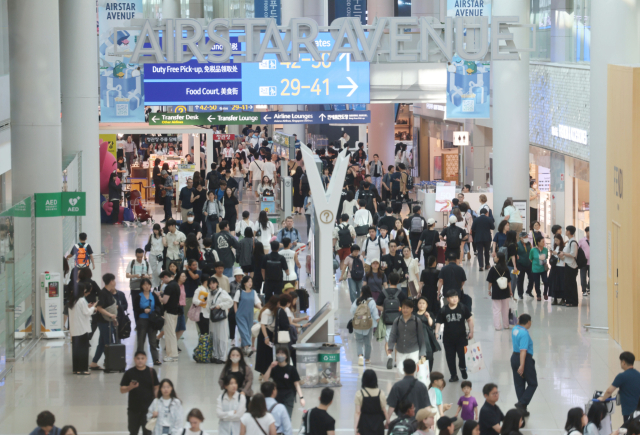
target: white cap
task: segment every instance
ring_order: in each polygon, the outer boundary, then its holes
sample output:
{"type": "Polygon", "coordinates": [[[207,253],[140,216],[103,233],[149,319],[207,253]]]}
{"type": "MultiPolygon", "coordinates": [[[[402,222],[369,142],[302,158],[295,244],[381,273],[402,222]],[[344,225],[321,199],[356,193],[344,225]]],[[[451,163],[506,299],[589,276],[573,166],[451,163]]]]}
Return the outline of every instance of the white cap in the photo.
{"type": "Polygon", "coordinates": [[[449,224],[454,224],[458,222],[457,217],[455,215],[451,215],[453,216],[450,216],[449,220],[449,224]]]}
{"type": "Polygon", "coordinates": [[[240,275],[244,275],[244,274],[243,270],[239,267],[238,267],[233,270],[233,276],[240,275]]]}
{"type": "Polygon", "coordinates": [[[433,218],[429,218],[427,221],[427,225],[431,226],[432,225],[436,223],[436,220],[433,218]]]}

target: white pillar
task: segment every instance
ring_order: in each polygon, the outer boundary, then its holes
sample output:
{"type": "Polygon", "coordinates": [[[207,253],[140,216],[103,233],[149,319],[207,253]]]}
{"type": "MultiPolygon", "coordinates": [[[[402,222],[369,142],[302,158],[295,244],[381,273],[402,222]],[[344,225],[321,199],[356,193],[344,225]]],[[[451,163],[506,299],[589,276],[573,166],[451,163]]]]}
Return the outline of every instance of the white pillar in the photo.
{"type": "Polygon", "coordinates": [[[82,168],[81,190],[87,193],[87,215],[81,219],[82,231],[86,233],[93,250],[96,267],[93,274],[97,281],[101,274],[101,226],[100,203],[100,179],[95,175],[99,170],[99,148],[98,95],[96,91],[98,87],[97,48],[94,37],[96,32],[92,20],[95,16],[95,6],[85,0],[60,0],[59,8],[60,14],[60,28],[65,30],[60,35],[62,114],[62,137],[63,151],[66,155],[82,151],[82,168]]]}
{"type": "Polygon", "coordinates": [[[189,3],[189,18],[204,18],[204,0],[190,0],[189,3]]]}
{"type": "MultiPolygon", "coordinates": [[[[573,15],[574,9],[574,4],[573,0],[551,0],[551,6],[550,51],[550,58],[551,62],[573,62],[572,55],[574,50],[572,46],[574,31],[574,19],[573,15]]],[[[591,13],[591,18],[594,16],[591,13]]]]}
{"type": "Polygon", "coordinates": [[[361,142],[365,144],[365,149],[367,149],[367,124],[359,124],[358,127],[358,131],[359,137],[358,142],[361,142]]]}
{"type": "MultiPolygon", "coordinates": [[[[325,23],[325,15],[324,11],[325,1],[323,0],[303,0],[303,9],[305,13],[304,17],[310,18],[316,21],[320,27],[328,24],[325,23]]],[[[283,20],[283,26],[285,23],[283,20]]]]}
{"type": "Polygon", "coordinates": [[[604,181],[607,177],[606,141],[607,129],[607,64],[635,64],[640,62],[640,43],[638,39],[638,22],[639,0],[629,0],[622,2],[593,2],[591,13],[592,26],[590,108],[591,121],[590,130],[590,220],[591,265],[590,274],[591,279],[590,314],[591,326],[608,327],[607,270],[608,259],[607,224],[607,185],[604,181]]]}
{"type": "MultiPolygon", "coordinates": [[[[521,200],[528,200],[529,183],[528,172],[529,138],[529,53],[520,53],[521,61],[496,61],[491,64],[494,70],[493,111],[494,147],[493,151],[494,165],[494,201],[493,208],[497,219],[504,201],[508,197],[521,200]]],[[[517,16],[522,24],[527,24],[529,20],[529,0],[494,0],[493,14],[497,16],[517,16]]],[[[514,34],[515,45],[519,48],[529,48],[529,28],[511,28],[510,32],[514,34]]],[[[524,229],[529,226],[523,222],[524,229]]]]}
{"type": "Polygon", "coordinates": [[[180,0],[162,0],[162,19],[177,18],[181,18],[181,4],[180,0]]]}
{"type": "Polygon", "coordinates": [[[430,1],[413,1],[411,4],[411,15],[414,17],[430,16],[435,18],[439,21],[444,21],[440,18],[446,16],[446,0],[432,0],[430,1]]]}
{"type": "Polygon", "coordinates": [[[368,154],[371,159],[374,154],[378,154],[380,159],[384,164],[386,172],[387,166],[394,164],[394,159],[395,141],[394,137],[395,127],[394,105],[390,103],[385,103],[381,104],[370,104],[371,118],[369,129],[368,154]]]}
{"type": "MultiPolygon", "coordinates": [[[[288,25],[292,18],[304,17],[304,2],[300,0],[282,0],[281,3],[282,25],[288,25]]],[[[291,135],[296,133],[297,139],[305,143],[306,143],[305,129],[305,124],[284,124],[283,129],[284,133],[291,135]]],[[[290,112],[304,111],[304,106],[290,105],[283,105],[283,111],[290,112]]]]}
{"type": "MultiPolygon", "coordinates": [[[[8,2],[9,46],[11,57],[10,67],[11,105],[12,186],[13,200],[16,201],[35,193],[58,192],[62,191],[62,162],[61,131],[59,18],[58,1],[21,0],[8,2]]],[[[36,274],[46,271],[61,273],[62,239],[62,217],[37,218],[36,247],[36,274]]],[[[91,59],[96,63],[97,55],[91,59]]],[[[93,20],[95,24],[95,9],[93,20]]]]}

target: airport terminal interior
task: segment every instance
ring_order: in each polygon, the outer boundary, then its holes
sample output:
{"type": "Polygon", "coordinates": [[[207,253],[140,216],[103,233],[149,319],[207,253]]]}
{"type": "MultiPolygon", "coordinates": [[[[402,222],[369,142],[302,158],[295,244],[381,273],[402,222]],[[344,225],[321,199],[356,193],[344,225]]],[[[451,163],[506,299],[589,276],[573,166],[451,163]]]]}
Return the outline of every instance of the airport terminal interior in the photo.
{"type": "Polygon", "coordinates": [[[633,367],[640,354],[640,290],[635,255],[640,238],[635,222],[640,110],[640,0],[0,0],[0,435],[198,435],[349,435],[640,435],[640,373],[633,367]]]}

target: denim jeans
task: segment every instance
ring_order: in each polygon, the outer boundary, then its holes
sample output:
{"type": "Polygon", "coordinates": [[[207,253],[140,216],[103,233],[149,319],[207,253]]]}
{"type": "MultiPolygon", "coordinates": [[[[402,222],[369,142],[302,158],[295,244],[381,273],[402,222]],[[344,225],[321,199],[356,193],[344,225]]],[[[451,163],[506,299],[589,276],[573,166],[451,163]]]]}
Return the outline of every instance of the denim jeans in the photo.
{"type": "Polygon", "coordinates": [[[363,280],[357,281],[356,281],[350,278],[347,279],[349,290],[349,294],[351,302],[352,303],[360,296],[360,292],[363,284],[363,280]]]}
{"type": "MultiPolygon", "coordinates": [[[[512,273],[513,269],[514,270],[513,266],[508,266],[509,272],[509,279],[511,283],[511,290],[514,295],[517,293],[517,284],[518,276],[512,273]]],[[[524,271],[520,271],[520,273],[524,273],[524,271]]]]}
{"type": "Polygon", "coordinates": [[[97,324],[100,332],[99,340],[93,360],[94,363],[97,363],[103,355],[105,345],[115,343],[119,343],[119,340],[114,340],[115,328],[112,323],[105,323],[101,322],[97,324]]]}
{"type": "Polygon", "coordinates": [[[371,348],[372,332],[373,328],[370,328],[365,334],[361,334],[362,331],[355,331],[356,343],[356,351],[358,355],[364,355],[364,360],[369,360],[371,355],[371,348]]]}
{"type": "Polygon", "coordinates": [[[215,235],[216,231],[216,226],[220,222],[214,219],[208,219],[208,217],[205,217],[206,226],[207,232],[207,237],[211,238],[215,235]]]}
{"type": "Polygon", "coordinates": [[[373,177],[372,175],[372,182],[380,194],[381,194],[381,183],[382,177],[373,177]]]}
{"type": "Polygon", "coordinates": [[[233,267],[229,268],[224,268],[224,270],[223,275],[228,277],[229,278],[233,278],[233,267]]]}

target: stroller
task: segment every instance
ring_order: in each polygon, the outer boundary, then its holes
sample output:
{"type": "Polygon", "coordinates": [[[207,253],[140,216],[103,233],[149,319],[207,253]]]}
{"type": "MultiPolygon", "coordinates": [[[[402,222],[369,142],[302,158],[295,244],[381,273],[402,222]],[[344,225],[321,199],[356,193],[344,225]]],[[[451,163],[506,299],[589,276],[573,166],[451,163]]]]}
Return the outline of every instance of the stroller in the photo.
{"type": "MultiPolygon", "coordinates": [[[[143,222],[151,225],[154,223],[153,219],[151,215],[142,203],[142,199],[140,191],[134,189],[129,192],[128,199],[128,203],[129,205],[126,211],[129,210],[133,218],[131,221],[127,222],[127,225],[131,225],[140,226],[143,222]]],[[[126,218],[125,221],[128,221],[126,218]]]]}
{"type": "MultiPolygon", "coordinates": [[[[605,417],[601,420],[601,428],[599,431],[601,435],[608,435],[612,433],[612,420],[611,416],[615,413],[615,408],[616,404],[620,406],[620,396],[615,397],[611,397],[603,402],[607,409],[607,413],[605,417]]],[[[597,398],[603,395],[603,391],[595,391],[592,400],[585,405],[585,414],[587,414],[592,404],[599,400],[597,398]]]]}

